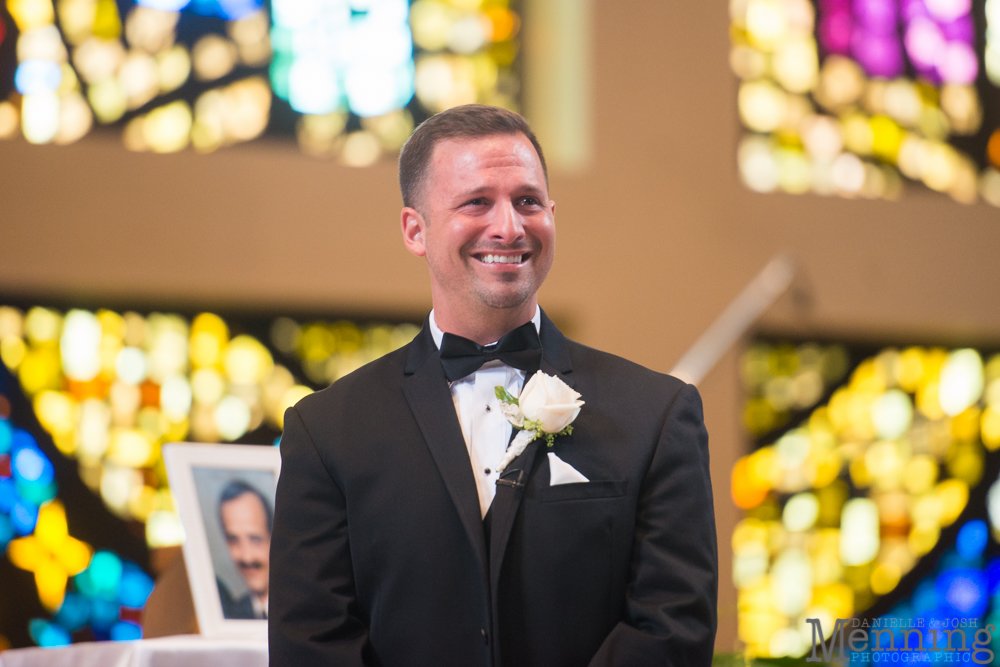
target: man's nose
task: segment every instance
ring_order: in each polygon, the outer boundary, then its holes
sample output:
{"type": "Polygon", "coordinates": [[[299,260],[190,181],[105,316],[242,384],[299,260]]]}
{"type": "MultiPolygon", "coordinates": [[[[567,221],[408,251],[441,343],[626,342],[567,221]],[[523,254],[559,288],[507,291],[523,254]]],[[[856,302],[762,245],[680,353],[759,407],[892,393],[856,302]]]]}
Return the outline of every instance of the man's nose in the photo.
{"type": "Polygon", "coordinates": [[[498,204],[489,232],[491,239],[508,244],[514,243],[524,238],[525,234],[522,219],[510,201],[506,201],[498,204]]]}

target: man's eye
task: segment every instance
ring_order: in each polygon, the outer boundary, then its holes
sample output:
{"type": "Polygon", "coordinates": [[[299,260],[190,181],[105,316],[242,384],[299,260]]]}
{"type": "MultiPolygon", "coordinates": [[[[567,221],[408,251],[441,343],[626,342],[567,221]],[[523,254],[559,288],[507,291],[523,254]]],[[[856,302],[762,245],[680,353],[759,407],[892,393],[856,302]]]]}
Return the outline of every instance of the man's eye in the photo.
{"type": "Polygon", "coordinates": [[[537,206],[541,204],[538,199],[534,197],[521,197],[517,202],[518,205],[525,206],[537,206]]]}
{"type": "Polygon", "coordinates": [[[471,200],[466,203],[467,206],[481,206],[487,203],[485,198],[480,197],[471,200]]]}

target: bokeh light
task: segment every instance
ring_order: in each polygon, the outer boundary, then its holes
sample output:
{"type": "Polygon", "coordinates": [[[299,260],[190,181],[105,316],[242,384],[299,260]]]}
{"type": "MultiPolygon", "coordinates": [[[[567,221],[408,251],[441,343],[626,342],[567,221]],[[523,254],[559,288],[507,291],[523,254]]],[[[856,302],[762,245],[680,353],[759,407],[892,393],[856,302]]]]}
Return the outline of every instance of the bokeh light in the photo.
{"type": "MultiPolygon", "coordinates": [[[[360,326],[352,322],[297,321],[280,317],[263,330],[266,343],[251,334],[234,334],[230,325],[215,313],[202,313],[190,320],[176,314],[73,310],[64,313],[40,307],[22,311],[7,306],[0,309],[0,340],[10,352],[2,357],[9,370],[16,374],[41,423],[61,453],[78,461],[82,478],[117,516],[146,523],[147,543],[157,547],[179,544],[184,538],[162,470],[161,444],[172,441],[233,442],[264,429],[253,441],[270,443],[282,427],[284,411],[306,395],[411,340],[418,329],[412,324],[360,326]]],[[[16,438],[5,431],[0,420],[0,453],[8,452],[16,493],[11,502],[10,518],[14,532],[23,536],[33,531],[38,507],[55,496],[52,465],[25,431],[16,438]]],[[[4,491],[0,478],[0,502],[4,491]]]]}
{"type": "Polygon", "coordinates": [[[738,97],[738,114],[747,131],[736,154],[743,183],[756,192],[835,194],[851,198],[898,199],[906,181],[917,182],[967,205],[981,200],[1000,207],[1000,181],[987,145],[991,132],[1000,131],[1000,119],[993,105],[984,106],[980,97],[988,87],[1000,85],[1000,0],[985,0],[984,24],[978,23],[978,3],[943,0],[734,0],[731,4],[731,67],[741,81],[738,97]]]}
{"type": "MultiPolygon", "coordinates": [[[[32,618],[28,629],[33,641],[44,648],[70,644],[74,633],[89,627],[93,631],[88,635],[99,638],[108,634],[94,622],[95,595],[99,592],[78,584],[94,564],[92,546],[71,536],[64,506],[58,498],[52,463],[30,432],[13,425],[4,415],[0,415],[0,540],[12,565],[31,573],[41,605],[52,614],[52,619],[32,618]]],[[[101,589],[105,614],[111,623],[131,622],[128,638],[141,637],[141,614],[153,585],[153,579],[134,563],[126,563],[117,590],[101,589]]],[[[15,322],[8,311],[0,311],[0,334],[23,329],[22,322],[15,322]]],[[[36,339],[50,341],[54,334],[43,325],[53,322],[52,317],[35,317],[36,339]]],[[[121,562],[115,554],[99,552],[98,563],[109,558],[121,562]]]]}
{"type": "Polygon", "coordinates": [[[8,420],[10,401],[0,416],[0,541],[12,563],[33,578],[40,602],[52,617],[31,619],[31,638],[41,646],[61,646],[80,637],[128,641],[142,637],[142,611],[154,583],[142,569],[113,552],[76,539],[59,495],[54,464],[47,451],[73,459],[82,481],[114,513],[144,531],[149,548],[171,547],[183,543],[184,533],[167,483],[160,452],[162,443],[178,440],[213,442],[244,441],[271,445],[278,439],[285,410],[305,396],[410,341],[419,329],[413,324],[385,325],[314,319],[228,320],[210,312],[191,317],[174,314],[0,306],[0,354],[13,389],[19,383],[24,409],[33,411],[41,430],[33,434],[8,420]]]}
{"type": "Polygon", "coordinates": [[[886,610],[885,598],[899,602],[887,616],[902,618],[983,617],[1000,612],[988,589],[987,563],[996,571],[989,581],[1000,581],[1000,482],[984,478],[993,452],[1000,450],[1000,354],[984,354],[978,350],[924,347],[892,348],[863,353],[835,344],[804,343],[795,345],[760,340],[750,344],[741,357],[741,374],[746,395],[744,425],[756,444],[753,452],[739,459],[733,469],[731,491],[735,504],[746,512],[732,534],[733,580],[738,590],[738,633],[749,655],[759,657],[801,656],[813,646],[809,618],[821,618],[825,630],[832,632],[833,622],[875,608],[886,610]],[[971,502],[983,492],[985,483],[991,484],[984,507],[971,502]],[[930,558],[931,567],[916,568],[919,561],[930,558]]]}
{"type": "MultiPolygon", "coordinates": [[[[517,109],[520,95],[520,17],[507,0],[469,2],[462,0],[372,0],[361,3],[344,0],[272,0],[146,0],[122,5],[106,0],[10,0],[11,14],[20,32],[8,87],[0,79],[0,95],[11,90],[10,100],[0,102],[0,139],[23,135],[29,142],[70,144],[88,134],[94,123],[117,126],[128,150],[170,153],[192,147],[201,153],[252,140],[267,132],[278,136],[295,134],[306,155],[337,158],[349,166],[364,167],[398,150],[417,122],[443,109],[473,101],[517,109]]],[[[783,50],[783,80],[796,89],[807,86],[811,70],[800,63],[810,54],[808,44],[783,50]]]]}

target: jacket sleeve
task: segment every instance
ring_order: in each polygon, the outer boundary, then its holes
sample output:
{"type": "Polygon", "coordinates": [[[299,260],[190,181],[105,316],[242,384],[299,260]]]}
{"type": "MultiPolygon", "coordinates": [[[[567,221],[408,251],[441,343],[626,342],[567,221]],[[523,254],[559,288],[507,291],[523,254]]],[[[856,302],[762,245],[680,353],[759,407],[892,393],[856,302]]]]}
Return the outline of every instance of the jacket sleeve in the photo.
{"type": "Polygon", "coordinates": [[[293,407],[286,411],[280,447],[282,463],[277,487],[270,555],[269,613],[269,659],[271,667],[294,667],[325,664],[348,667],[364,665],[368,646],[368,627],[357,606],[349,537],[348,518],[345,495],[322,460],[299,412],[293,407]]]}
{"type": "Polygon", "coordinates": [[[708,667],[712,661],[717,621],[716,615],[718,571],[716,535],[709,465],[708,438],[704,424],[701,398],[693,385],[686,385],[678,394],[670,407],[650,466],[640,488],[637,510],[630,579],[626,592],[626,619],[614,627],[590,663],[591,667],[657,667],[687,665],[708,667]]]}

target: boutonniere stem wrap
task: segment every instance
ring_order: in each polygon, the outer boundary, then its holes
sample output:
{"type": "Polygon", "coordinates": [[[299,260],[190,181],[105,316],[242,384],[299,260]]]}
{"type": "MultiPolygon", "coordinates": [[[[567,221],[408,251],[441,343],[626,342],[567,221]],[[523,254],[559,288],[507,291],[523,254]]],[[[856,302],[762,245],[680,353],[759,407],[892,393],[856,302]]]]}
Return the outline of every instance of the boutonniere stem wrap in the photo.
{"type": "Polygon", "coordinates": [[[584,402],[578,399],[582,396],[557,377],[538,371],[526,382],[519,398],[513,396],[502,386],[495,386],[495,392],[500,404],[500,408],[507,420],[519,431],[505,453],[496,471],[502,473],[511,462],[522,453],[528,444],[536,439],[544,437],[548,446],[553,447],[556,436],[572,434],[572,423],[577,417],[584,402]]]}

